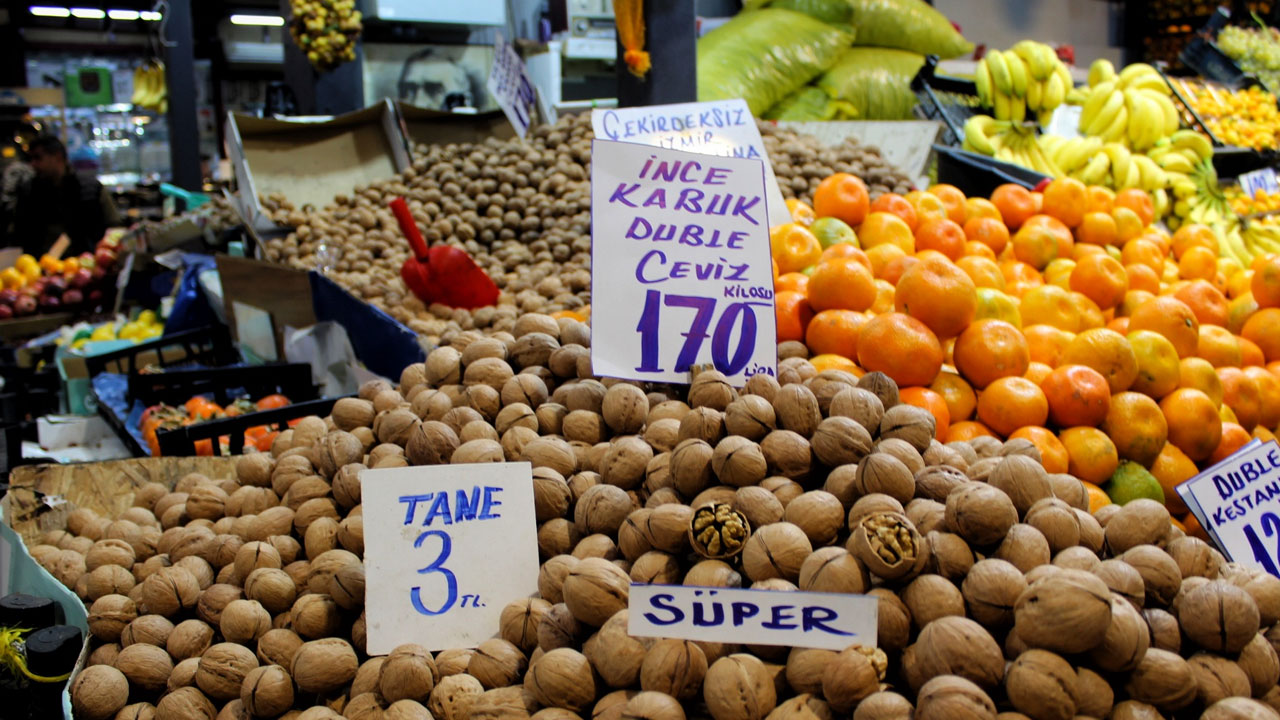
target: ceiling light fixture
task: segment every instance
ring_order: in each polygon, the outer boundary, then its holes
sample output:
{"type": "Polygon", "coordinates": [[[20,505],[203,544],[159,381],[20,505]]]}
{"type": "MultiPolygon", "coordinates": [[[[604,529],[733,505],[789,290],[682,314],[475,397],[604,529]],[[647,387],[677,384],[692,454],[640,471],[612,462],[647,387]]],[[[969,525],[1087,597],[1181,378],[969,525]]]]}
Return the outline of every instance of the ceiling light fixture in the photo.
{"type": "Polygon", "coordinates": [[[92,8],[72,8],[69,13],[74,17],[80,19],[104,19],[106,16],[106,12],[100,9],[92,8]]]}
{"type": "Polygon", "coordinates": [[[230,16],[230,21],[233,25],[252,26],[270,26],[277,27],[285,25],[283,17],[276,15],[234,14],[230,16]]]}
{"type": "Polygon", "coordinates": [[[161,13],[153,11],[143,11],[139,14],[142,21],[160,21],[162,17],[161,13]]]}
{"type": "Polygon", "coordinates": [[[141,14],[139,11],[133,10],[127,10],[113,9],[107,11],[107,15],[111,20],[128,21],[135,21],[139,19],[141,14]]]}
{"type": "Polygon", "coordinates": [[[71,13],[69,9],[64,7],[36,6],[30,6],[29,11],[33,16],[45,17],[64,18],[69,17],[71,13]]]}

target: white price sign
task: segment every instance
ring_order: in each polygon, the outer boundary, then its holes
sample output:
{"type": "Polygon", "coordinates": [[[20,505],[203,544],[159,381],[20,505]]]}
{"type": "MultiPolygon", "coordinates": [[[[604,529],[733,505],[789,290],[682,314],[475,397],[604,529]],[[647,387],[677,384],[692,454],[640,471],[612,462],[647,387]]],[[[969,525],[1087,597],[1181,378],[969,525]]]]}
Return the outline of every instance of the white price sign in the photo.
{"type": "Polygon", "coordinates": [[[780,191],[755,120],[744,100],[743,99],[685,103],[613,109],[597,109],[592,111],[593,132],[596,138],[647,145],[717,156],[756,159],[763,161],[766,179],[769,225],[775,225],[791,222],[791,217],[780,191]]]}
{"type": "Polygon", "coordinates": [[[739,643],[839,650],[855,644],[874,648],[877,637],[878,599],[871,596],[839,593],[795,592],[686,586],[631,584],[629,596],[628,631],[631,636],[676,638],[704,642],[739,643]]]}
{"type": "Polygon", "coordinates": [[[1273,575],[1280,576],[1280,455],[1280,446],[1275,441],[1263,442],[1254,440],[1225,459],[1178,486],[1176,490],[1220,548],[1230,560],[1258,567],[1273,575]]]}
{"type": "Polygon", "coordinates": [[[361,477],[365,530],[367,648],[371,655],[386,654],[401,644],[416,643],[433,650],[474,647],[498,632],[501,609],[510,602],[536,594],[539,569],[531,469],[528,463],[488,463],[363,470],[361,477]]]}
{"type": "Polygon", "coordinates": [[[643,381],[688,382],[692,367],[711,363],[738,387],[756,373],[776,374],[776,329],[763,169],[762,161],[706,155],[596,139],[592,148],[592,368],[599,375],[643,381]]]}
{"type": "Polygon", "coordinates": [[[488,91],[494,97],[521,138],[525,137],[532,122],[536,99],[533,81],[520,57],[511,44],[505,41],[501,33],[497,33],[494,49],[494,58],[487,84],[488,91]]]}
{"type": "Polygon", "coordinates": [[[1253,198],[1259,190],[1269,193],[1280,192],[1280,187],[1275,170],[1271,168],[1265,168],[1240,175],[1239,182],[1248,197],[1253,198]]]}

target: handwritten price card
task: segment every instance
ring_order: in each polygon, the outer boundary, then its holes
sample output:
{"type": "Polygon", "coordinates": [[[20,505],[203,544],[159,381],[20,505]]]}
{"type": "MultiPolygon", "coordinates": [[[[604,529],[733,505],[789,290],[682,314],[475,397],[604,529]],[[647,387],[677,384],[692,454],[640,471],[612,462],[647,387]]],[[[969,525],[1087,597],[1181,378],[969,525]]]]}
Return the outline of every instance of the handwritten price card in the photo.
{"type": "Polygon", "coordinates": [[[755,159],[764,161],[769,224],[774,225],[792,222],[778,185],[756,122],[743,99],[724,100],[610,109],[592,110],[592,124],[595,137],[609,140],[657,146],[663,148],[727,157],[755,159]]]}
{"type": "Polygon", "coordinates": [[[494,60],[487,82],[488,91],[494,97],[521,138],[526,136],[533,119],[535,99],[534,85],[525,65],[511,44],[498,32],[494,48],[494,60]]]}
{"type": "Polygon", "coordinates": [[[365,528],[367,643],[370,655],[386,654],[403,643],[416,643],[433,650],[473,647],[498,633],[500,612],[507,603],[536,594],[539,569],[531,469],[528,463],[487,463],[365,470],[361,475],[365,528]]]}
{"type": "Polygon", "coordinates": [[[711,363],[739,387],[754,373],[776,374],[776,335],[763,165],[759,160],[717,157],[597,139],[592,146],[592,365],[598,375],[645,381],[688,382],[691,367],[711,363]]]}
{"type": "Polygon", "coordinates": [[[1176,488],[1179,495],[1193,511],[1199,521],[1230,560],[1258,567],[1273,575],[1280,576],[1280,448],[1275,441],[1264,443],[1254,441],[1176,488]]]}
{"type": "Polygon", "coordinates": [[[842,650],[854,644],[874,648],[877,638],[878,599],[872,596],[837,593],[797,592],[663,585],[631,584],[629,596],[628,634],[639,637],[665,637],[707,642],[742,643],[836,650],[842,650]]]}

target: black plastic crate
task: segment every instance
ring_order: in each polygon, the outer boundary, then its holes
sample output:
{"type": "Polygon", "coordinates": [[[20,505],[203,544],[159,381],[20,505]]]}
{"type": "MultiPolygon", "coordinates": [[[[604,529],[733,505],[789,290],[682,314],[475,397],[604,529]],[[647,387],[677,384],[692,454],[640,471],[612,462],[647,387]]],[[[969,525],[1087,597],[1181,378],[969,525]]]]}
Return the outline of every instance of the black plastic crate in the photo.
{"type": "Polygon", "coordinates": [[[1231,21],[1231,13],[1226,7],[1219,7],[1210,17],[1202,29],[1191,38],[1179,55],[1179,61],[1202,77],[1222,84],[1232,89],[1244,89],[1262,84],[1257,78],[1244,72],[1237,63],[1224,53],[1214,42],[1219,31],[1231,21]]]}
{"type": "Polygon", "coordinates": [[[282,408],[251,413],[235,417],[211,421],[157,433],[157,439],[163,456],[192,456],[197,454],[196,443],[203,440],[210,440],[215,454],[219,454],[220,446],[219,438],[227,436],[229,455],[241,454],[244,448],[245,431],[257,426],[269,426],[282,432],[290,421],[311,415],[323,417],[329,414],[333,406],[341,397],[302,401],[282,408]]]}
{"type": "Polygon", "coordinates": [[[959,148],[964,142],[964,124],[970,118],[979,114],[986,114],[987,110],[980,105],[975,82],[936,74],[939,57],[930,54],[910,84],[918,99],[915,114],[922,119],[939,121],[944,124],[942,139],[945,144],[959,148]]]}
{"type": "Polygon", "coordinates": [[[1000,185],[1008,183],[1018,184],[1028,189],[1034,189],[1050,177],[1015,164],[1007,163],[985,155],[942,145],[933,145],[937,160],[937,182],[955,185],[969,197],[987,197],[1000,185]]]}
{"type": "Polygon", "coordinates": [[[130,347],[85,358],[85,363],[90,379],[106,371],[130,376],[142,371],[144,358],[140,356],[151,354],[156,359],[154,364],[162,368],[178,367],[195,364],[212,367],[229,365],[239,361],[240,357],[231,338],[229,329],[224,326],[212,326],[168,335],[157,339],[136,344],[130,347]]]}

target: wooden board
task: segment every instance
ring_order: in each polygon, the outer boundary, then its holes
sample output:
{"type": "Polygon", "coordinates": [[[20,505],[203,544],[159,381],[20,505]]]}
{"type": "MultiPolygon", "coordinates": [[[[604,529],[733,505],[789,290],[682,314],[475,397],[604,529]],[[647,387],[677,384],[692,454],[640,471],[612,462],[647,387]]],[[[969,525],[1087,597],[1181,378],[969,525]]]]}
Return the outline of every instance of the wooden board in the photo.
{"type": "Polygon", "coordinates": [[[107,518],[114,518],[133,505],[134,490],[145,483],[157,482],[171,488],[180,479],[189,473],[201,473],[212,479],[235,477],[236,458],[216,457],[159,457],[70,465],[33,465],[16,467],[9,476],[10,488],[3,500],[5,522],[17,532],[28,546],[38,542],[39,535],[47,531],[65,528],[68,512],[78,508],[88,508],[107,518]]]}
{"type": "Polygon", "coordinates": [[[943,128],[942,122],[929,120],[911,120],[907,121],[845,121],[779,122],[779,126],[812,136],[829,145],[837,144],[850,137],[863,144],[877,147],[884,158],[891,164],[906,173],[911,180],[919,186],[921,178],[926,177],[932,160],[932,148],[943,128]]]}

